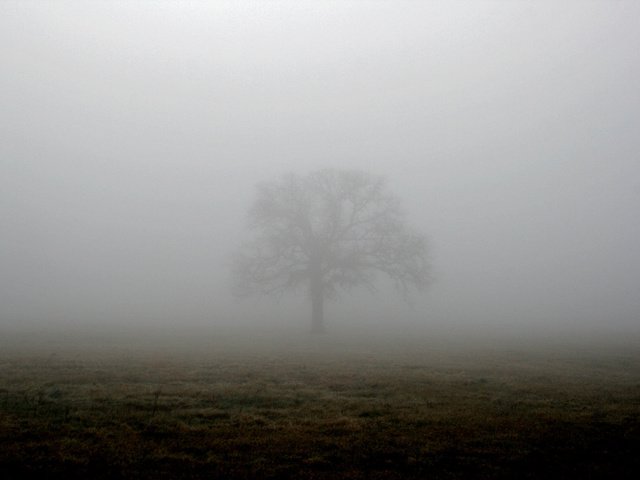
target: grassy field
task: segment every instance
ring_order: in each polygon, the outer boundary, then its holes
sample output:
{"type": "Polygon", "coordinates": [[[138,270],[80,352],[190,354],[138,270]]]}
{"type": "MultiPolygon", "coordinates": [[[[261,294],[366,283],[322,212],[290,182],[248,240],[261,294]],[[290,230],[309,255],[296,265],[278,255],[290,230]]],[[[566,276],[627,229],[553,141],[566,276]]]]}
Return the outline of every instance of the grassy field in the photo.
{"type": "Polygon", "coordinates": [[[416,336],[370,338],[268,334],[250,336],[205,333],[158,336],[140,333],[123,335],[34,336],[5,333],[0,341],[0,478],[7,478],[300,478],[333,479],[492,478],[635,478],[640,470],[640,345],[639,338],[523,341],[516,338],[468,342],[416,336]]]}

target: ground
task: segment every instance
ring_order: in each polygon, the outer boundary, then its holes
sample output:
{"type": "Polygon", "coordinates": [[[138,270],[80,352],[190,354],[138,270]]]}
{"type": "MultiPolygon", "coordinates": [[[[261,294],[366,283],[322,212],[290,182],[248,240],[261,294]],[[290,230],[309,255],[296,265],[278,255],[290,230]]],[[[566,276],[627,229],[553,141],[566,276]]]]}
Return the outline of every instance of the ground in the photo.
{"type": "Polygon", "coordinates": [[[339,479],[634,478],[640,468],[640,338],[627,336],[616,338],[508,338],[460,341],[456,337],[380,336],[374,338],[270,334],[249,336],[208,331],[159,336],[145,334],[54,336],[6,333],[0,341],[0,478],[219,478],[224,479],[287,478],[339,479]]]}

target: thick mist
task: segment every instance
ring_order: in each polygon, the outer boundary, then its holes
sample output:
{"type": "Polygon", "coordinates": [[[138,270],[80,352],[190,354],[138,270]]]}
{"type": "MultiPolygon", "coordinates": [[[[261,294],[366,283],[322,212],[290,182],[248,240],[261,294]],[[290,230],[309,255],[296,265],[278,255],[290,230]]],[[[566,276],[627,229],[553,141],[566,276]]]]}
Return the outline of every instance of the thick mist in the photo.
{"type": "Polygon", "coordinates": [[[638,58],[640,7],[636,2],[36,2],[3,1],[0,10],[0,326],[12,328],[24,325],[243,326],[308,328],[310,312],[304,293],[276,298],[234,299],[230,283],[230,254],[248,237],[247,212],[256,194],[255,183],[274,180],[291,171],[302,175],[324,168],[356,169],[387,177],[389,189],[401,199],[408,223],[427,235],[434,280],[427,293],[414,295],[409,304],[382,279],[376,294],[356,290],[326,305],[329,329],[374,325],[395,328],[526,328],[551,327],[614,330],[638,326],[640,270],[640,161],[640,62],[638,58]]]}

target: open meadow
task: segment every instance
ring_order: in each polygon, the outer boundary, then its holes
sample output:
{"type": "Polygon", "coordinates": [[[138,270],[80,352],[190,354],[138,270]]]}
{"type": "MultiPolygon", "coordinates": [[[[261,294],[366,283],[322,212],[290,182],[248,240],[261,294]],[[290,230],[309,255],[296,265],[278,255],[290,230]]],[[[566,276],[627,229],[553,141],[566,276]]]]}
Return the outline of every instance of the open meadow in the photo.
{"type": "Polygon", "coordinates": [[[634,478],[640,468],[640,353],[638,337],[600,338],[516,338],[460,340],[444,336],[321,336],[200,332],[169,335],[141,331],[127,334],[35,334],[4,332],[0,344],[0,478],[287,478],[348,479],[403,478],[634,478]]]}

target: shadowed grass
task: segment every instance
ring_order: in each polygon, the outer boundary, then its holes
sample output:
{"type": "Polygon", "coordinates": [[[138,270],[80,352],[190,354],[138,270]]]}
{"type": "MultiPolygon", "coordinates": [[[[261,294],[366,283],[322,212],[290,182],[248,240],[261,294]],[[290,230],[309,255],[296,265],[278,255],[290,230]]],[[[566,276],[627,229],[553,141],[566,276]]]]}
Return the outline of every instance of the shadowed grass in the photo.
{"type": "Polygon", "coordinates": [[[182,351],[119,350],[115,354],[108,347],[89,354],[69,345],[52,355],[41,349],[0,354],[0,474],[5,478],[43,477],[52,478],[567,478],[635,478],[640,462],[640,353],[632,342],[623,348],[542,347],[515,345],[505,348],[426,345],[420,342],[385,345],[307,345],[288,347],[274,341],[271,348],[229,346],[206,352],[196,347],[182,351]]]}

